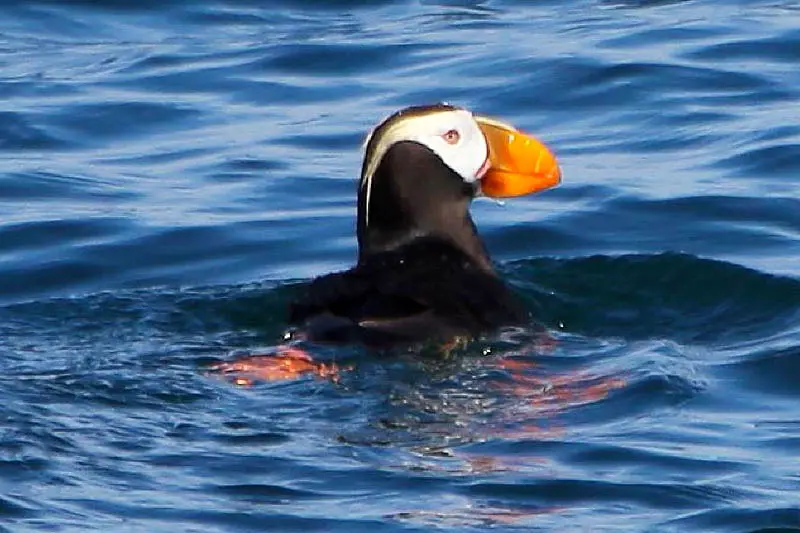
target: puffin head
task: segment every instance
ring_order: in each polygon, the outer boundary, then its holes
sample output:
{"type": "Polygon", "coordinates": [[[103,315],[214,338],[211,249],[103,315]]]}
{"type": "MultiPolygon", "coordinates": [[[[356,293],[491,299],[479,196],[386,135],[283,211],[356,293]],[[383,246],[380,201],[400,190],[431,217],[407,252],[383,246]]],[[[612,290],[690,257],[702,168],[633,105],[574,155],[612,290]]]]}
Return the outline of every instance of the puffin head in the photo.
{"type": "Polygon", "coordinates": [[[491,271],[491,264],[468,211],[471,200],[480,195],[498,198],[528,194],[549,188],[560,183],[561,172],[554,156],[541,142],[498,120],[476,115],[465,109],[446,104],[408,107],[391,115],[375,127],[367,138],[359,188],[357,229],[360,261],[371,254],[396,248],[416,238],[425,237],[441,238],[460,248],[481,267],[491,271]]]}

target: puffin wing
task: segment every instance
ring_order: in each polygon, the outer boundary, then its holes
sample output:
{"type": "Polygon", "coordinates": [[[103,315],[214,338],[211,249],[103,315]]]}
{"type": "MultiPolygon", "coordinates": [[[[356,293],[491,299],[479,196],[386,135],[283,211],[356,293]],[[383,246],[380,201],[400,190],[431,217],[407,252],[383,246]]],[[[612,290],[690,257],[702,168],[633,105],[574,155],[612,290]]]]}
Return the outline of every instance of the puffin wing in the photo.
{"type": "Polygon", "coordinates": [[[446,341],[456,336],[474,336],[504,324],[520,321],[524,314],[506,286],[499,278],[464,262],[462,257],[440,252],[436,257],[410,256],[360,265],[348,271],[320,277],[309,284],[303,297],[291,307],[290,321],[301,326],[309,340],[324,342],[361,342],[368,345],[383,345],[437,340],[446,341]]]}
{"type": "Polygon", "coordinates": [[[290,322],[299,325],[309,340],[321,342],[361,342],[368,345],[385,345],[419,341],[449,333],[454,329],[447,319],[438,316],[434,308],[426,298],[403,291],[401,284],[383,279],[365,280],[349,273],[333,274],[316,279],[308,288],[303,298],[290,308],[290,322]]]}

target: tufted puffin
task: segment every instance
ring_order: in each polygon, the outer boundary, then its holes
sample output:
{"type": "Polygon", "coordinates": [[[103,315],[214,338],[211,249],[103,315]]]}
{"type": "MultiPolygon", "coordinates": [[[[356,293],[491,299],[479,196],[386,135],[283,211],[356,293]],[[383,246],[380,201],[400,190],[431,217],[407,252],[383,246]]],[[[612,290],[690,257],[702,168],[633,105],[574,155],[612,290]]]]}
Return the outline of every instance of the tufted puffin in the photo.
{"type": "Polygon", "coordinates": [[[303,288],[289,310],[289,322],[297,327],[297,337],[319,343],[357,343],[377,348],[478,337],[502,326],[524,324],[527,315],[520,301],[497,274],[468,210],[472,200],[480,195],[497,198],[525,195],[557,185],[562,175],[554,155],[542,143],[507,124],[448,104],[409,107],[393,114],[376,126],[367,137],[358,190],[357,211],[358,260],[351,269],[318,277],[303,288]]]}

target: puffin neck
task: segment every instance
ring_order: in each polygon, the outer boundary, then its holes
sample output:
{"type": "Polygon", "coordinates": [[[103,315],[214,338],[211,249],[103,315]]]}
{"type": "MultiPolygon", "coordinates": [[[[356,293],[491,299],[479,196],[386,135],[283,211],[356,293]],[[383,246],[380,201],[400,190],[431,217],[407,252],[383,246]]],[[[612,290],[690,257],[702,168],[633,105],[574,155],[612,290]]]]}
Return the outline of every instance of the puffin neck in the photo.
{"type": "Polygon", "coordinates": [[[367,196],[364,186],[360,188],[358,202],[358,222],[359,264],[376,253],[396,250],[419,239],[442,241],[442,245],[459,249],[476,267],[494,274],[492,264],[469,213],[469,206],[475,192],[473,185],[466,182],[427,147],[411,141],[402,141],[394,145],[387,151],[371,178],[371,190],[367,196]],[[367,207],[369,207],[369,220],[367,221],[367,207]]]}

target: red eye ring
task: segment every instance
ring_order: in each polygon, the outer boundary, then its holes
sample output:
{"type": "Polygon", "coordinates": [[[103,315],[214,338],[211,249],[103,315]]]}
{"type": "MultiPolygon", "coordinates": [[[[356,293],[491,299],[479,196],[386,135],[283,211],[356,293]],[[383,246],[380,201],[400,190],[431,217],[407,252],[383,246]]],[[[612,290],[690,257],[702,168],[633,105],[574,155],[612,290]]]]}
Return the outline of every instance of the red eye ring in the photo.
{"type": "Polygon", "coordinates": [[[460,140],[460,133],[455,129],[451,129],[442,135],[442,137],[448,144],[453,145],[457,144],[460,140]]]}

